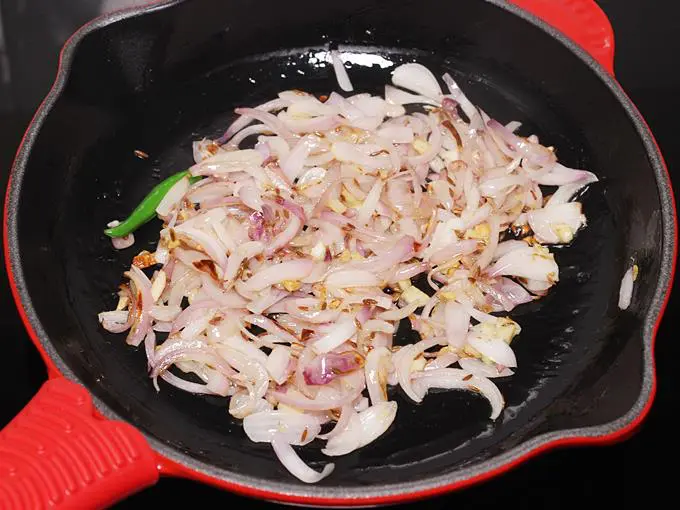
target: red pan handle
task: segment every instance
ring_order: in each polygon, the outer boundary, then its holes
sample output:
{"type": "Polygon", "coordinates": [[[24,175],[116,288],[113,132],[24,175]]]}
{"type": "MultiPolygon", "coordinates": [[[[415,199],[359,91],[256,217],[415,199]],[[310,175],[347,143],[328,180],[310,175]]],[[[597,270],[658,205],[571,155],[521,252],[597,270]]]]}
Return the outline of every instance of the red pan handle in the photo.
{"type": "Polygon", "coordinates": [[[34,398],[0,433],[0,509],[93,509],[107,507],[133,493],[156,482],[159,478],[155,454],[139,431],[127,423],[96,418],[91,397],[84,388],[61,377],[46,382],[34,398]]]}
{"type": "Polygon", "coordinates": [[[584,49],[607,70],[610,74],[614,75],[614,33],[610,22],[606,15],[594,0],[508,0],[512,3],[529,12],[563,33],[584,49]]]}

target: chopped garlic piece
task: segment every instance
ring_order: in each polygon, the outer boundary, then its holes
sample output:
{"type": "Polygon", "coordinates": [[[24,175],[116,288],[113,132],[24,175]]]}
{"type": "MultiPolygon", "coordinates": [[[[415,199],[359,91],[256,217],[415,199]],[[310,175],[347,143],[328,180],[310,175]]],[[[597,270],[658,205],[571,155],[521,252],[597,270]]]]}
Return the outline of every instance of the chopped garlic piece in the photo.
{"type": "Polygon", "coordinates": [[[123,295],[119,297],[119,299],[118,303],[116,307],[116,311],[120,311],[125,309],[128,306],[129,302],[129,298],[125,295],[123,295]]]}
{"type": "Polygon", "coordinates": [[[475,358],[479,358],[482,356],[481,355],[477,350],[470,346],[469,345],[465,345],[463,349],[463,352],[469,356],[475,358]]]}
{"type": "Polygon", "coordinates": [[[454,301],[456,298],[456,293],[451,291],[440,292],[439,296],[442,300],[449,301],[454,301]]]}
{"type": "Polygon", "coordinates": [[[414,148],[418,153],[423,154],[427,152],[430,148],[430,144],[426,141],[420,138],[418,138],[414,140],[413,145],[414,148]]]}
{"type": "Polygon", "coordinates": [[[429,297],[422,291],[415,286],[411,286],[406,289],[402,294],[401,298],[408,304],[416,303],[417,302],[419,306],[424,306],[429,301],[429,297]]]}
{"type": "Polygon", "coordinates": [[[521,326],[509,318],[498,318],[498,320],[481,323],[473,327],[479,337],[485,339],[500,339],[509,344],[515,336],[521,332],[521,326]]]}
{"type": "Polygon", "coordinates": [[[459,156],[458,151],[451,150],[448,150],[440,152],[440,157],[447,163],[451,163],[460,159],[459,156]]]}
{"type": "Polygon", "coordinates": [[[297,280],[283,280],[281,283],[282,285],[287,291],[292,292],[299,290],[301,286],[301,282],[297,280]]]}
{"type": "Polygon", "coordinates": [[[441,158],[440,159],[437,155],[430,161],[429,165],[431,169],[435,172],[439,173],[445,169],[445,165],[441,158]]]}
{"type": "Polygon", "coordinates": [[[152,283],[151,291],[152,297],[155,303],[159,299],[162,293],[165,288],[167,281],[167,276],[164,270],[161,270],[156,273],[152,283]]]}
{"type": "Polygon", "coordinates": [[[485,222],[477,225],[474,228],[466,230],[464,235],[465,239],[476,239],[484,241],[486,243],[488,243],[490,236],[490,228],[489,224],[485,222]]]}
{"type": "Polygon", "coordinates": [[[399,288],[403,291],[407,290],[408,288],[412,286],[410,279],[406,279],[398,282],[398,284],[399,288]]]}
{"type": "Polygon", "coordinates": [[[186,295],[189,302],[190,305],[194,302],[200,288],[196,287],[188,291],[186,295]]]}
{"type": "Polygon", "coordinates": [[[354,208],[360,207],[362,205],[362,201],[359,200],[353,195],[343,186],[342,190],[341,195],[347,205],[348,206],[354,208]]]}
{"type": "Polygon", "coordinates": [[[481,355],[481,358],[480,358],[482,362],[488,365],[495,365],[496,363],[490,358],[484,355],[481,355]]]}
{"type": "Polygon", "coordinates": [[[322,243],[324,242],[319,241],[312,249],[311,252],[311,256],[316,260],[322,261],[325,259],[326,251],[326,246],[322,243]]]}
{"type": "Polygon", "coordinates": [[[555,224],[552,229],[558,238],[560,242],[564,243],[568,243],[572,241],[574,237],[575,232],[569,225],[565,224],[555,224]]]}
{"type": "Polygon", "coordinates": [[[639,268],[637,264],[634,264],[632,268],[633,272],[632,270],[633,281],[636,281],[637,278],[639,273],[639,268]]]}
{"type": "Polygon", "coordinates": [[[294,413],[303,414],[303,411],[295,407],[287,405],[288,404],[279,403],[277,407],[278,411],[294,413]]]}
{"type": "Polygon", "coordinates": [[[328,201],[328,207],[335,212],[339,214],[343,214],[347,209],[347,207],[338,200],[334,198],[328,201]]]}
{"type": "Polygon", "coordinates": [[[425,368],[426,362],[425,358],[421,355],[412,362],[410,369],[411,372],[417,372],[421,371],[425,368]]]}

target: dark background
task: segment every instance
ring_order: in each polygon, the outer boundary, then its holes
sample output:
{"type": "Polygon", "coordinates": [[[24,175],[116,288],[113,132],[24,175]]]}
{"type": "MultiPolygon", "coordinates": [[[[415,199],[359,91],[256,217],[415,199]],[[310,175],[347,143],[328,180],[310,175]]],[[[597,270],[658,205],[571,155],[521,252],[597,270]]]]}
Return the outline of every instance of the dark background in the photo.
{"type": "MultiPolygon", "coordinates": [[[[562,450],[545,454],[496,479],[452,495],[408,506],[426,509],[445,508],[571,508],[575,505],[602,504],[609,508],[631,508],[663,500],[677,501],[674,476],[677,472],[678,446],[677,421],[673,419],[678,402],[676,377],[677,361],[680,349],[675,333],[676,298],[671,301],[657,339],[658,393],[649,416],[637,434],[627,441],[613,446],[562,450]]],[[[0,0],[0,189],[4,189],[14,153],[33,112],[52,84],[60,45],[76,28],[102,11],[117,6],[133,4],[136,0],[0,0]]],[[[650,125],[666,158],[676,186],[680,183],[680,146],[677,141],[680,106],[680,69],[677,64],[680,45],[678,19],[680,3],[669,0],[598,0],[612,21],[616,35],[616,76],[650,125]]],[[[45,369],[19,321],[5,278],[0,278],[0,426],[6,424],[26,403],[45,379],[45,369]]],[[[163,479],[156,486],[130,498],[116,508],[129,508],[172,501],[180,495],[195,497],[197,504],[211,498],[211,504],[271,508],[270,504],[254,502],[185,480],[163,479]]]]}

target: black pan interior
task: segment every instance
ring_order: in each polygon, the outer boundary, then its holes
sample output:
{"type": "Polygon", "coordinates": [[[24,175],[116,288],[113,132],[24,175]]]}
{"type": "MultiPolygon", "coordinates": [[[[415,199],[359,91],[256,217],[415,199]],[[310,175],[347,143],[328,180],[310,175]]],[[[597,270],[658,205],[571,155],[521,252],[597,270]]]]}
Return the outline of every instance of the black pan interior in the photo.
{"type": "MultiPolygon", "coordinates": [[[[589,224],[570,247],[556,250],[561,270],[559,286],[545,299],[518,309],[514,315],[524,329],[515,344],[520,366],[515,376],[498,383],[509,404],[496,424],[487,420],[488,404],[470,393],[431,394],[421,406],[395,395],[400,409],[395,423],[380,441],[337,461],[336,473],[322,484],[347,487],[416,481],[484,461],[546,431],[604,424],[625,414],[638,399],[643,379],[642,321],[659,278],[661,235],[660,201],[652,167],[635,127],[616,97],[586,64],[546,33],[496,5],[480,0],[448,0],[444,2],[351,0],[326,4],[305,0],[295,2],[195,0],[108,25],[85,36],[77,50],[67,83],[44,123],[29,158],[21,192],[18,246],[27,289],[53,352],[110,409],[174,451],[229,472],[298,484],[277,462],[268,445],[250,444],[223,399],[194,397],[163,384],[158,395],[146,375],[144,353],[98,327],[96,314],[115,306],[114,292],[134,252],[114,250],[102,231],[107,221],[125,216],[158,180],[191,164],[191,140],[219,135],[233,118],[233,107],[259,104],[285,89],[298,88],[324,95],[337,88],[331,68],[316,57],[331,44],[357,54],[349,72],[357,91],[380,92],[395,64],[418,60],[437,73],[452,72],[473,100],[499,121],[522,120],[522,134],[537,133],[543,141],[555,146],[564,164],[594,170],[602,180],[587,191],[583,200],[589,224]],[[634,255],[642,271],[631,310],[623,314],[616,306],[619,282],[634,255]],[[135,157],[136,148],[150,154],[148,160],[135,157]]],[[[138,231],[136,249],[155,246],[158,224],[153,222],[138,231]]],[[[325,460],[314,445],[301,455],[314,464],[325,460]]]]}

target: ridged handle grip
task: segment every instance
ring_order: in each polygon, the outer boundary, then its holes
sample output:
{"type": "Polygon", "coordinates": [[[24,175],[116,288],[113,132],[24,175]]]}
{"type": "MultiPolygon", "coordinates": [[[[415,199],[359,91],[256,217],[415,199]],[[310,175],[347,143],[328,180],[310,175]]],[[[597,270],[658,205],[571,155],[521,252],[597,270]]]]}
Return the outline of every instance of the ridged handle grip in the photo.
{"type": "Polygon", "coordinates": [[[584,49],[607,70],[610,74],[614,75],[614,53],[615,49],[613,29],[607,16],[594,0],[508,0],[512,3],[541,19],[567,36],[584,49]]]}
{"type": "Polygon", "coordinates": [[[46,382],[29,404],[0,433],[0,509],[85,509],[104,508],[147,486],[154,484],[159,477],[154,453],[141,433],[126,423],[96,418],[91,398],[84,388],[61,377],[46,382]]]}

